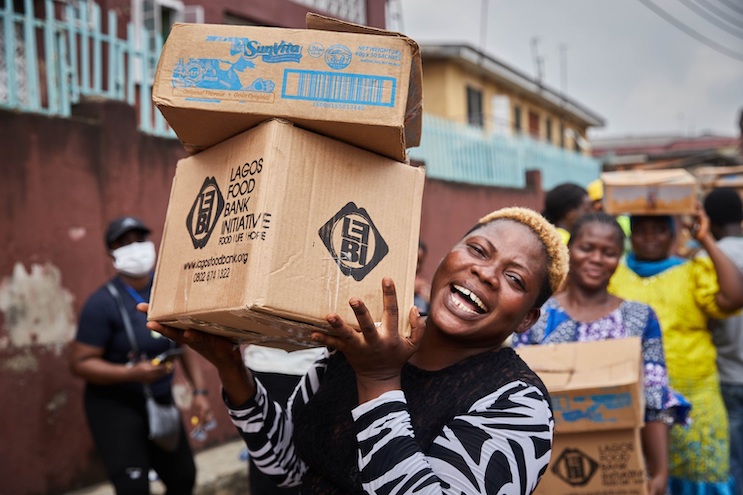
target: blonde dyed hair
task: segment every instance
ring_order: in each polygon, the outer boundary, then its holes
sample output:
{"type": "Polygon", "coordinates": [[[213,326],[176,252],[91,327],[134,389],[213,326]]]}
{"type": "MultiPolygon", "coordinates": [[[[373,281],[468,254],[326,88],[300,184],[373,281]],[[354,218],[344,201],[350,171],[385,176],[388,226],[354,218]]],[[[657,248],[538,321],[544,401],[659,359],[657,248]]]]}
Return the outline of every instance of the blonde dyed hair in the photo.
{"type": "Polygon", "coordinates": [[[549,285],[553,294],[562,288],[567,276],[569,265],[569,257],[568,250],[556,228],[540,214],[532,209],[520,207],[509,207],[494,211],[480,219],[477,225],[484,226],[494,221],[503,219],[518,222],[530,228],[537,236],[545,248],[548,258],[547,266],[549,285]]]}

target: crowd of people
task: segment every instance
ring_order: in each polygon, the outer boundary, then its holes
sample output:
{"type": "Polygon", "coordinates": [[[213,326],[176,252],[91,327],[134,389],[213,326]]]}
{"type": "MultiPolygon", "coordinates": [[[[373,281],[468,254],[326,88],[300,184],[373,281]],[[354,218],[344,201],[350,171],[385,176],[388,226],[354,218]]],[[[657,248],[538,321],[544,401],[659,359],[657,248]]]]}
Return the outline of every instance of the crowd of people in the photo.
{"type": "Polygon", "coordinates": [[[601,188],[562,184],[547,193],[543,213],[520,207],[503,208],[483,217],[443,256],[429,283],[419,273],[427,245],[419,244],[415,307],[399,308],[394,280],[385,278],[380,285],[385,312],[381,322],[374,322],[362,300],[350,299],[356,322],[343,321],[336,313],[326,316],[332,332],[311,334],[318,348],[290,359],[257,345],[242,349],[223,337],[194,330],[180,330],[145,321],[154,257],[147,226],[131,216],[111,222],[105,241],[118,276],[91,296],[84,308],[70,358],[71,371],[86,380],[85,407],[95,444],[118,493],[146,493],[146,472],[154,469],[172,493],[192,493],[195,469],[188,441],[181,441],[176,451],[165,451],[149,440],[144,401],[150,388],[162,403],[172,402],[172,364],[152,362],[153,357],[173,346],[183,349],[180,359],[194,392],[194,415],[206,422],[213,414],[203,396],[203,379],[194,359],[198,353],[215,367],[222,385],[225,408],[249,450],[252,494],[289,493],[320,494],[391,493],[532,493],[550,461],[554,424],[548,391],[540,379],[514,352],[519,346],[641,337],[646,420],[641,434],[649,495],[730,495],[743,493],[743,319],[743,206],[736,190],[720,189],[708,194],[687,225],[677,217],[640,215],[618,219],[601,211],[601,188]],[[138,353],[134,353],[112,288],[117,289],[136,330],[138,353]],[[678,256],[678,232],[687,228],[698,248],[685,257],[678,256]],[[412,333],[406,338],[397,331],[397,312],[409,311],[412,333]]]}

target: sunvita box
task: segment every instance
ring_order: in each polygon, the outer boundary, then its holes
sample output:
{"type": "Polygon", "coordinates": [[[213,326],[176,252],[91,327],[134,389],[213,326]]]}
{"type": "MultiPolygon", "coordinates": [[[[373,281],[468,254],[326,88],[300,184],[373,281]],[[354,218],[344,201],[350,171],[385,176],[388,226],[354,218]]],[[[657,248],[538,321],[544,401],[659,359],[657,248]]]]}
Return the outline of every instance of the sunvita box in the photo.
{"type": "Polygon", "coordinates": [[[697,197],[697,184],[693,175],[683,169],[664,169],[662,170],[641,170],[606,172],[600,175],[604,186],[603,209],[610,214],[665,215],[680,215],[694,213],[697,197]]]}
{"type": "MultiPolygon", "coordinates": [[[[353,296],[363,299],[376,322],[382,319],[381,278],[390,277],[395,281],[400,309],[412,307],[424,175],[425,171],[296,127],[286,121],[274,119],[177,163],[160,248],[148,318],[180,328],[192,328],[227,336],[234,340],[290,349],[313,345],[308,337],[311,330],[327,331],[326,313],[335,312],[351,325],[358,326],[348,303],[353,296]]],[[[401,310],[398,325],[403,334],[409,332],[408,310],[401,310]]]]}
{"type": "Polygon", "coordinates": [[[310,13],[307,18],[308,29],[291,29],[233,25],[175,24],[163,48],[155,76],[152,93],[153,100],[186,149],[192,153],[208,148],[271,117],[285,118],[302,127],[400,161],[405,161],[406,148],[418,146],[420,140],[422,112],[422,79],[419,47],[414,41],[400,34],[343,22],[310,13]]]}
{"type": "Polygon", "coordinates": [[[539,495],[644,495],[646,491],[646,469],[640,441],[640,429],[644,424],[644,411],[643,372],[640,337],[622,339],[520,347],[517,351],[521,357],[540,377],[550,393],[555,421],[555,434],[550,464],[535,493],[539,495]]]}

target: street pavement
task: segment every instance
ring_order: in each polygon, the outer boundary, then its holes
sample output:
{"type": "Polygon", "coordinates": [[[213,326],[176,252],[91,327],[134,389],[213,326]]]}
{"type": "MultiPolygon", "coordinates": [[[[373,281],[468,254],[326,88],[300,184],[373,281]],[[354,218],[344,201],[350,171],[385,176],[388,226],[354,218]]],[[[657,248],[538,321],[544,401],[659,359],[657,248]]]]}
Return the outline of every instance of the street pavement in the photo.
{"type": "MultiPolygon", "coordinates": [[[[240,460],[240,454],[245,445],[241,438],[199,452],[194,456],[197,467],[197,486],[193,495],[250,495],[247,483],[247,460],[240,460]]],[[[114,490],[107,481],[93,486],[67,493],[66,495],[114,495],[114,490]]],[[[164,485],[160,481],[151,482],[152,495],[161,495],[165,493],[164,485]]]]}

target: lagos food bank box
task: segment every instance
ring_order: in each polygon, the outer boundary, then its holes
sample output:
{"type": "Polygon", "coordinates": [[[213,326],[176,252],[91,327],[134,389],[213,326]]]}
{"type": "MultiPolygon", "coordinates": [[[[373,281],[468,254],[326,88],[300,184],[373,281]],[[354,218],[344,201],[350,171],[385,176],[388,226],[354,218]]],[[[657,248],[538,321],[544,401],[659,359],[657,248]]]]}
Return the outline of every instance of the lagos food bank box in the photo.
{"type": "MultiPolygon", "coordinates": [[[[171,191],[148,318],[180,328],[194,328],[227,336],[235,340],[291,349],[311,345],[309,331],[330,329],[325,320],[327,312],[337,312],[348,324],[357,325],[347,301],[353,296],[364,300],[376,322],[382,319],[381,280],[389,276],[395,281],[400,309],[412,307],[424,174],[423,170],[296,127],[285,120],[273,119],[213,147],[179,161],[171,191]]],[[[399,327],[403,333],[409,332],[408,310],[400,311],[399,327]]]]}
{"type": "Polygon", "coordinates": [[[188,151],[194,153],[210,147],[271,117],[285,118],[302,127],[400,161],[405,161],[407,147],[419,146],[421,130],[422,106],[421,62],[418,44],[400,34],[343,22],[313,14],[307,14],[307,29],[291,29],[232,25],[174,24],[162,51],[153,86],[153,100],[188,151]]]}
{"type": "Polygon", "coordinates": [[[645,495],[647,477],[640,439],[640,429],[644,423],[643,373],[640,337],[622,339],[520,347],[516,350],[522,358],[541,378],[550,393],[555,421],[555,433],[550,464],[535,492],[540,495],[645,495]]]}

